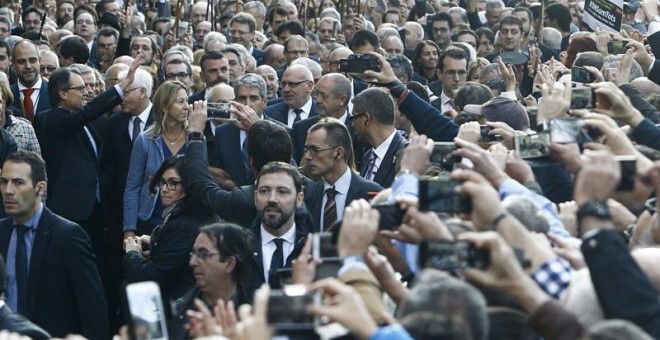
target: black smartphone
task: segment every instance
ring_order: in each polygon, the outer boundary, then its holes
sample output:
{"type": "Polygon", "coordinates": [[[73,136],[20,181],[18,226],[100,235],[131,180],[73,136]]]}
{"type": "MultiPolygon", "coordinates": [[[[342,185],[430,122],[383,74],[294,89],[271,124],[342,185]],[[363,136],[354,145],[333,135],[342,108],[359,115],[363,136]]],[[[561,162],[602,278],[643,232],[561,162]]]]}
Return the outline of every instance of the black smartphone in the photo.
{"type": "Polygon", "coordinates": [[[571,96],[570,109],[579,109],[592,108],[596,106],[596,96],[592,88],[588,87],[577,87],[571,89],[571,96]]]}
{"type": "Polygon", "coordinates": [[[452,271],[470,268],[485,270],[490,264],[490,253],[486,250],[476,249],[474,245],[466,241],[455,241],[425,240],[420,244],[418,256],[418,263],[420,267],[427,268],[434,268],[440,270],[452,272],[452,271]]]}
{"type": "Polygon", "coordinates": [[[423,211],[432,211],[440,213],[469,213],[471,210],[471,202],[470,197],[464,194],[457,194],[456,189],[462,182],[454,180],[446,176],[440,176],[436,178],[419,180],[419,208],[423,211]]]}
{"type": "Polygon", "coordinates": [[[619,164],[621,171],[621,175],[619,183],[616,190],[619,191],[633,191],[636,177],[637,176],[636,157],[631,155],[632,156],[615,156],[615,158],[619,164]]]}
{"type": "Polygon", "coordinates": [[[456,163],[460,163],[461,159],[460,157],[452,155],[452,154],[457,148],[454,142],[433,142],[433,149],[430,158],[430,162],[435,165],[447,171],[451,171],[456,163]]]}
{"type": "Polygon", "coordinates": [[[229,110],[231,109],[231,104],[227,103],[209,103],[208,102],[207,107],[208,118],[222,118],[229,119],[231,115],[229,110]]]}
{"type": "Polygon", "coordinates": [[[279,290],[271,290],[268,303],[267,319],[269,324],[273,329],[281,331],[292,330],[307,330],[314,329],[315,323],[315,317],[307,311],[309,307],[320,302],[319,294],[309,293],[304,285],[288,285],[279,290]]]}
{"type": "Polygon", "coordinates": [[[578,66],[573,66],[571,69],[571,79],[573,82],[586,83],[591,83],[595,80],[593,76],[586,68],[578,66]]]}
{"type": "Polygon", "coordinates": [[[540,133],[536,134],[521,136],[514,136],[514,143],[515,149],[522,159],[529,159],[548,158],[551,152],[549,147],[550,143],[550,135],[547,133],[540,133]]]}
{"type": "Polygon", "coordinates": [[[400,205],[396,203],[394,204],[387,204],[375,205],[371,208],[378,210],[380,217],[379,230],[393,230],[398,228],[402,223],[405,212],[400,206],[400,205]]]}
{"type": "Polygon", "coordinates": [[[377,60],[374,56],[367,54],[360,54],[356,55],[351,55],[346,59],[340,59],[340,72],[353,73],[362,73],[368,70],[381,71],[377,60]]]}
{"type": "Polygon", "coordinates": [[[530,123],[530,128],[539,132],[538,130],[539,126],[538,121],[538,107],[528,107],[527,106],[526,111],[528,115],[530,123]]]}
{"type": "Polygon", "coordinates": [[[161,294],[158,284],[152,281],[139,282],[127,284],[125,288],[125,293],[128,315],[129,337],[133,340],[167,340],[168,336],[165,311],[163,305],[161,294]]]}
{"type": "Polygon", "coordinates": [[[479,142],[499,142],[503,140],[503,139],[500,135],[496,135],[490,134],[492,127],[491,127],[487,125],[480,125],[480,138],[479,142]]]}
{"type": "Polygon", "coordinates": [[[615,41],[609,41],[607,44],[608,54],[610,55],[614,55],[625,54],[627,51],[626,46],[625,48],[626,42],[617,40],[613,40],[615,41]]]}

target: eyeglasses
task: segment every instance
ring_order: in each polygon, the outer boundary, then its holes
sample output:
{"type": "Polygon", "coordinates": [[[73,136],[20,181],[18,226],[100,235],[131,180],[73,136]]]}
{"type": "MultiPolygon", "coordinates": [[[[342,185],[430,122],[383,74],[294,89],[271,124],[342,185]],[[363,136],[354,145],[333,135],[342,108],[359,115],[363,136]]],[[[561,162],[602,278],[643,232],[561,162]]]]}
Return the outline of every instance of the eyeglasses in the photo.
{"type": "Polygon", "coordinates": [[[302,80],[304,81],[294,82],[289,82],[283,81],[279,83],[280,87],[283,89],[287,86],[294,88],[302,84],[311,81],[309,80],[302,80]]]}
{"type": "Polygon", "coordinates": [[[453,77],[457,75],[460,77],[463,77],[467,75],[467,71],[465,70],[457,70],[459,71],[453,70],[445,70],[447,71],[443,71],[443,74],[447,76],[451,76],[453,77]]]}
{"type": "Polygon", "coordinates": [[[165,180],[161,179],[161,180],[159,183],[159,187],[161,187],[164,185],[166,186],[168,190],[176,190],[177,186],[181,184],[183,182],[172,179],[165,180]]]}
{"type": "Polygon", "coordinates": [[[316,157],[318,154],[320,152],[337,148],[340,146],[333,146],[325,148],[310,147],[306,146],[303,149],[303,154],[305,154],[309,151],[313,157],[316,157]]]}
{"type": "Polygon", "coordinates": [[[78,25],[93,25],[94,23],[94,21],[90,20],[77,20],[75,23],[78,25]]]}
{"type": "Polygon", "coordinates": [[[199,260],[204,261],[214,255],[219,254],[218,252],[210,252],[206,250],[201,249],[201,250],[194,251],[194,250],[191,252],[189,254],[191,258],[194,256],[198,258],[199,260]]]}
{"type": "Polygon", "coordinates": [[[82,86],[73,87],[69,87],[64,89],[65,91],[74,90],[75,90],[82,93],[83,92],[86,90],[86,85],[80,85],[82,86]]]}
{"type": "Polygon", "coordinates": [[[44,71],[53,72],[58,68],[54,66],[49,66],[41,65],[40,67],[40,71],[42,72],[44,71]]]}
{"type": "Polygon", "coordinates": [[[166,80],[182,79],[188,78],[190,75],[189,73],[185,72],[182,72],[178,73],[169,73],[165,75],[166,80]]]}
{"type": "Polygon", "coordinates": [[[5,33],[9,32],[9,29],[2,27],[4,28],[0,28],[0,32],[5,33]]]}
{"type": "Polygon", "coordinates": [[[359,117],[369,114],[367,113],[362,113],[358,114],[354,114],[351,116],[349,116],[350,121],[352,122],[356,121],[359,117]]]}

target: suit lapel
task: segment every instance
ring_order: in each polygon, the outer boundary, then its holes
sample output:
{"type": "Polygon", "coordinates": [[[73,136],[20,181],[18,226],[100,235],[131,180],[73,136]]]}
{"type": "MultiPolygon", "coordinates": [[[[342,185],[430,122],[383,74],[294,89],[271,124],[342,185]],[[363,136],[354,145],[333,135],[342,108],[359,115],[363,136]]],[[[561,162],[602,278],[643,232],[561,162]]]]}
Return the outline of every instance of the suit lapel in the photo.
{"type": "Polygon", "coordinates": [[[361,197],[361,193],[362,189],[360,185],[359,184],[360,176],[352,171],[351,172],[351,180],[346,199],[344,208],[343,209],[347,206],[354,200],[361,197]]]}
{"type": "Polygon", "coordinates": [[[13,228],[11,216],[6,218],[0,223],[0,250],[4,258],[7,259],[7,254],[10,238],[13,228]]]}
{"type": "Polygon", "coordinates": [[[252,244],[254,252],[253,253],[253,260],[256,264],[258,269],[258,273],[252,273],[252,275],[257,275],[262,278],[261,282],[268,282],[264,276],[264,271],[262,251],[261,238],[260,225],[258,221],[252,228],[253,236],[252,240],[253,244],[252,244]]]}
{"type": "Polygon", "coordinates": [[[381,183],[387,176],[390,172],[394,170],[395,155],[399,148],[399,146],[403,139],[398,132],[395,132],[394,138],[391,142],[385,155],[373,179],[374,182],[381,183]]]}
{"type": "Polygon", "coordinates": [[[33,313],[36,309],[36,293],[38,290],[40,278],[42,271],[43,262],[46,251],[51,235],[51,228],[54,221],[54,215],[45,207],[43,207],[43,212],[39,222],[35,237],[31,255],[29,278],[29,285],[28,292],[30,292],[28,299],[28,310],[31,318],[33,313]]]}
{"type": "Polygon", "coordinates": [[[38,98],[37,107],[35,108],[34,115],[36,116],[37,113],[45,111],[49,109],[50,105],[50,103],[48,93],[48,82],[46,79],[42,78],[42,84],[40,89],[38,98]]]}

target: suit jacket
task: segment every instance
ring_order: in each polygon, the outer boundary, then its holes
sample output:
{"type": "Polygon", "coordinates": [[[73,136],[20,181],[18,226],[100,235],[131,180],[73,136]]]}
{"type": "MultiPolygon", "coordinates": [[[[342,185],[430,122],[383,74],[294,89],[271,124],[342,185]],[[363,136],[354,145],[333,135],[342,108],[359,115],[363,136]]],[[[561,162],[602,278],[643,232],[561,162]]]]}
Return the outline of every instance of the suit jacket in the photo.
{"type": "MultiPolygon", "coordinates": [[[[304,148],[309,128],[310,128],[319,121],[322,117],[318,115],[300,121],[293,124],[292,133],[291,132],[293,147],[293,158],[301,165],[301,160],[304,156],[304,148]]],[[[345,121],[344,123],[348,129],[352,139],[356,165],[358,168],[362,163],[362,157],[364,152],[365,146],[357,137],[355,130],[350,121],[345,121]]]]}
{"type": "Polygon", "coordinates": [[[206,89],[203,89],[203,90],[199,92],[189,96],[188,101],[189,104],[193,104],[196,101],[204,100],[205,98],[206,89]]]}
{"type": "MultiPolygon", "coordinates": [[[[208,164],[204,143],[190,143],[186,150],[186,159],[183,176],[187,179],[188,191],[192,193],[203,206],[212,211],[225,220],[248,228],[254,224],[257,217],[257,213],[254,198],[255,187],[254,183],[227,191],[218,186],[213,177],[208,170],[208,164]]],[[[308,208],[317,198],[318,194],[316,184],[309,179],[303,176],[304,192],[304,205],[296,210],[296,217],[303,223],[311,224],[312,218],[308,208]]]]}
{"type": "MultiPolygon", "coordinates": [[[[37,106],[34,111],[35,120],[37,114],[51,109],[51,105],[48,93],[48,81],[44,78],[42,78],[42,83],[41,87],[39,91],[37,106]]],[[[14,115],[25,118],[22,107],[23,103],[20,99],[20,95],[18,87],[18,81],[11,86],[11,91],[14,97],[14,100],[11,107],[14,115]]]]}
{"type": "Polygon", "coordinates": [[[70,112],[58,107],[36,116],[34,125],[42,150],[42,154],[46,163],[49,182],[47,205],[55,212],[66,218],[74,220],[84,220],[91,216],[95,206],[97,185],[100,172],[99,165],[103,142],[91,123],[98,118],[122,102],[122,100],[114,87],[98,96],[78,112],[70,112]],[[97,149],[96,154],[84,127],[86,126],[94,139],[97,149]]]}
{"type": "MultiPolygon", "coordinates": [[[[264,277],[264,269],[262,253],[261,234],[261,221],[256,221],[249,230],[252,235],[251,240],[252,244],[253,256],[248,261],[250,268],[250,277],[246,286],[246,293],[251,299],[254,295],[254,293],[263,283],[268,282],[268,278],[264,277]]],[[[290,255],[287,258],[284,265],[285,268],[291,268],[292,261],[298,257],[306,241],[307,236],[310,232],[310,228],[304,224],[300,224],[296,222],[296,231],[294,248],[290,255]]]]}
{"type": "MultiPolygon", "coordinates": [[[[54,337],[64,337],[68,334],[81,334],[90,339],[109,339],[110,335],[106,301],[100,277],[90,245],[90,239],[80,226],[53,213],[45,206],[35,234],[31,256],[29,273],[27,318],[42,327],[54,337]]],[[[13,228],[13,217],[0,220],[0,248],[4,257],[9,261],[7,254],[10,238],[13,228]]]]}
{"type": "Polygon", "coordinates": [[[632,257],[626,244],[618,233],[613,230],[602,230],[582,241],[581,247],[584,258],[591,275],[592,283],[606,319],[623,319],[634,323],[655,339],[660,338],[660,302],[658,298],[658,293],[651,282],[632,257]]]}
{"type": "Polygon", "coordinates": [[[649,79],[655,83],[660,85],[660,60],[655,60],[651,71],[648,76],[648,80],[649,79]]]}
{"type": "Polygon", "coordinates": [[[20,315],[12,312],[10,308],[5,304],[0,309],[0,329],[27,336],[35,340],[44,340],[52,338],[47,332],[27,319],[20,315]]]}
{"type": "MultiPolygon", "coordinates": [[[[384,157],[381,162],[379,167],[372,181],[377,183],[386,188],[390,187],[396,174],[396,165],[395,163],[398,152],[407,146],[407,141],[402,137],[400,133],[396,132],[392,140],[384,157]]],[[[373,147],[364,154],[363,161],[360,173],[364,171],[373,152],[373,147]]]]}
{"type": "MultiPolygon", "coordinates": [[[[290,107],[283,101],[273,106],[269,106],[264,109],[264,113],[266,116],[278,121],[288,126],[288,114],[290,107]]],[[[318,111],[316,103],[313,99],[312,104],[309,114],[308,118],[318,115],[318,111]]]]}
{"type": "Polygon", "coordinates": [[[263,64],[263,51],[259,49],[255,46],[253,45],[252,55],[255,59],[257,63],[258,66],[263,64]]]}
{"type": "MultiPolygon", "coordinates": [[[[379,192],[383,190],[383,187],[372,181],[362,178],[356,172],[351,172],[351,180],[346,199],[344,210],[353,200],[362,199],[369,199],[369,192],[379,192]]],[[[317,198],[310,207],[316,230],[319,230],[320,226],[320,219],[323,213],[322,201],[324,194],[324,186],[323,181],[316,182],[317,191],[319,194],[317,198]]],[[[337,207],[338,211],[341,207],[337,207]]]]}
{"type": "Polygon", "coordinates": [[[421,99],[414,92],[409,91],[407,95],[403,100],[399,102],[399,111],[408,118],[417,132],[431,138],[435,141],[452,141],[457,136],[458,130],[458,126],[450,119],[444,115],[430,104],[421,99]]]}
{"type": "Polygon", "coordinates": [[[660,151],[660,128],[655,125],[647,118],[632,130],[632,139],[638,143],[655,149],[660,151]]]}
{"type": "Polygon", "coordinates": [[[353,95],[355,96],[357,95],[364,90],[368,88],[368,84],[356,78],[353,78],[353,95]]]}

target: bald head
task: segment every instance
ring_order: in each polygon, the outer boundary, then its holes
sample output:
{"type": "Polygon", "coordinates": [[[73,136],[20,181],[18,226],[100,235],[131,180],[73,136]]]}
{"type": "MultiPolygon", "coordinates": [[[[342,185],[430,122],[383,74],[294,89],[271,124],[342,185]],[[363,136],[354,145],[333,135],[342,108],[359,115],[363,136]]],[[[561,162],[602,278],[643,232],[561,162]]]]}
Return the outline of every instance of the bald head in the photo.
{"type": "Polygon", "coordinates": [[[310,99],[314,84],[312,72],[306,67],[302,65],[290,65],[284,73],[282,81],[282,90],[285,103],[291,108],[296,109],[301,107],[307,103],[310,99]]]}
{"type": "Polygon", "coordinates": [[[272,67],[276,69],[280,68],[282,66],[287,62],[284,56],[284,46],[279,44],[271,44],[265,48],[263,52],[263,56],[264,64],[272,67]]]}
{"type": "Polygon", "coordinates": [[[410,50],[414,50],[421,41],[423,39],[424,33],[423,27],[419,23],[415,22],[409,22],[411,21],[405,23],[405,31],[406,49],[410,50]]]}
{"type": "Polygon", "coordinates": [[[128,66],[132,65],[132,64],[134,60],[135,59],[130,56],[119,56],[121,57],[117,57],[114,61],[113,64],[124,64],[128,66]]]}
{"type": "Polygon", "coordinates": [[[351,50],[345,47],[339,47],[330,53],[329,58],[330,64],[328,69],[330,73],[335,73],[339,72],[339,64],[338,62],[342,59],[347,59],[349,55],[355,54],[351,50]]]}
{"type": "Polygon", "coordinates": [[[328,116],[340,119],[347,111],[346,109],[351,96],[352,85],[347,77],[339,73],[329,73],[320,78],[320,79],[316,85],[317,96],[316,96],[318,112],[322,116],[328,116]]]}
{"type": "Polygon", "coordinates": [[[211,103],[225,103],[234,100],[235,97],[234,90],[231,86],[223,83],[221,83],[212,87],[206,95],[206,100],[211,103]]]}
{"type": "Polygon", "coordinates": [[[277,93],[279,89],[279,80],[275,69],[268,65],[262,65],[256,68],[255,73],[263,78],[266,83],[267,87],[267,98],[273,98],[277,97],[277,93]]]}
{"type": "Polygon", "coordinates": [[[130,67],[128,65],[121,63],[117,63],[112,65],[106,70],[105,76],[106,80],[105,79],[106,88],[108,88],[112,87],[118,83],[119,82],[118,75],[119,73],[124,71],[128,71],[130,67]]]}
{"type": "Polygon", "coordinates": [[[404,51],[403,43],[398,35],[393,35],[385,38],[381,45],[386,52],[389,56],[398,55],[402,55],[404,51]]]}

